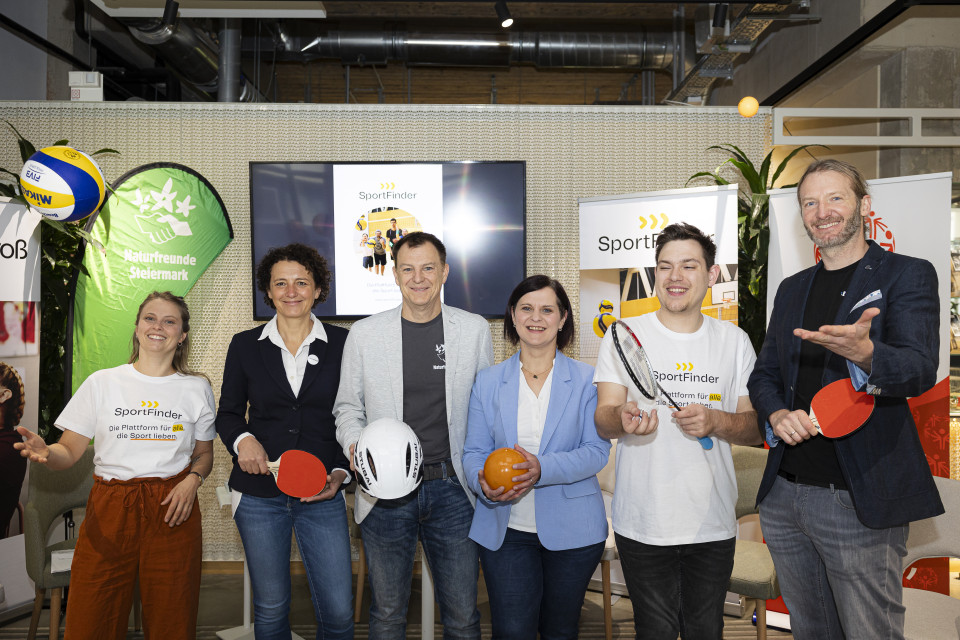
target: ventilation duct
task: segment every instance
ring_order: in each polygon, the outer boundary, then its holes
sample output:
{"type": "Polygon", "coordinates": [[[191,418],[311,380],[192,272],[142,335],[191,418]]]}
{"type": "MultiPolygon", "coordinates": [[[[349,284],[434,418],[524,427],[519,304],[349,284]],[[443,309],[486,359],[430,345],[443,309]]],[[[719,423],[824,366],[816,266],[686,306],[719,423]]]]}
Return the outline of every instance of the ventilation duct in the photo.
{"type": "MultiPolygon", "coordinates": [[[[183,80],[208,93],[216,94],[221,75],[219,68],[219,47],[204,34],[178,18],[169,25],[158,19],[121,18],[120,21],[127,26],[135,39],[154,49],[157,53],[183,80]]],[[[239,77],[239,86],[236,94],[240,101],[259,101],[264,99],[248,80],[238,74],[234,78],[239,77]]]]}
{"type": "MultiPolygon", "coordinates": [[[[385,64],[391,61],[399,61],[414,66],[507,66],[526,63],[542,68],[668,69],[674,61],[674,33],[631,32],[627,33],[527,32],[484,34],[364,31],[330,31],[315,38],[302,48],[307,59],[329,58],[338,59],[345,64],[385,64]]],[[[687,59],[693,59],[692,50],[687,59]]]]}

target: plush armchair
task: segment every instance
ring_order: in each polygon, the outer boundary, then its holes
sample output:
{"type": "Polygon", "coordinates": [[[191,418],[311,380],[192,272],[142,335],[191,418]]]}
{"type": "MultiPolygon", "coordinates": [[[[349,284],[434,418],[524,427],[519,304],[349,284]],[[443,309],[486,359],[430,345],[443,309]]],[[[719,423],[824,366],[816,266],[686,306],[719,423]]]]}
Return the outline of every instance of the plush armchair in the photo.
{"type": "Polygon", "coordinates": [[[81,458],[70,469],[54,471],[41,464],[31,464],[29,476],[29,497],[24,514],[24,535],[26,570],[28,575],[35,583],[36,597],[27,640],[34,640],[47,589],[51,591],[50,602],[50,639],[59,638],[60,613],[63,591],[70,581],[70,572],[51,573],[51,555],[52,551],[72,549],[77,539],[72,539],[50,545],[47,544],[48,532],[55,520],[67,511],[85,506],[93,481],[93,447],[89,446],[81,458]]]}
{"type": "MultiPolygon", "coordinates": [[[[779,597],[780,590],[772,558],[765,543],[739,539],[736,542],[735,560],[730,582],[730,590],[756,602],[757,626],[757,640],[765,640],[767,636],[766,623],[766,600],[779,597]]],[[[767,457],[767,449],[743,446],[731,445],[738,490],[736,513],[738,519],[744,516],[757,513],[756,500],[767,457]]]]}
{"type": "MultiPolygon", "coordinates": [[[[935,476],[935,481],[945,508],[945,513],[939,516],[911,523],[907,543],[907,553],[901,565],[910,578],[910,565],[922,558],[949,557],[960,558],[960,481],[935,476]]],[[[903,588],[903,603],[906,608],[904,635],[907,640],[960,639],[960,600],[939,593],[911,588],[903,588]]]]}

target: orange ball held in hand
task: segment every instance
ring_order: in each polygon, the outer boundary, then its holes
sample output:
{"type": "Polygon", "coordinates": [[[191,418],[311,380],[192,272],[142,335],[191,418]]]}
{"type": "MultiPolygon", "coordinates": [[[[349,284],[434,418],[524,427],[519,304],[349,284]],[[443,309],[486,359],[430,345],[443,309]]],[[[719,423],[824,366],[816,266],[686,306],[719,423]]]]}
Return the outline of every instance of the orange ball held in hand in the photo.
{"type": "Polygon", "coordinates": [[[494,491],[503,486],[506,492],[510,490],[517,484],[511,479],[515,476],[521,475],[527,471],[520,469],[514,469],[512,465],[526,461],[524,456],[513,448],[499,448],[492,452],[487,458],[484,465],[484,475],[487,483],[494,491]]]}

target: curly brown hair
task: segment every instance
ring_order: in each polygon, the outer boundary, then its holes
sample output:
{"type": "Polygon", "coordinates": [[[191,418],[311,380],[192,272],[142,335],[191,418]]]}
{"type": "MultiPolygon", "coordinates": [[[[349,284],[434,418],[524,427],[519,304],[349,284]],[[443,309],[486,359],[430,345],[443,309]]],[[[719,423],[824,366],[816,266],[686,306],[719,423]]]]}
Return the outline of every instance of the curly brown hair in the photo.
{"type": "Polygon", "coordinates": [[[19,424],[23,416],[25,404],[25,392],[22,379],[14,368],[6,363],[0,361],[0,386],[10,391],[12,395],[7,402],[0,403],[0,415],[3,419],[0,423],[0,430],[11,430],[19,424]]]}
{"type": "Polygon", "coordinates": [[[278,262],[285,261],[295,262],[301,265],[312,274],[315,285],[320,289],[320,295],[314,302],[313,306],[326,300],[329,291],[331,275],[326,259],[313,248],[301,243],[293,243],[285,246],[272,248],[266,253],[257,266],[256,273],[257,289],[263,293],[266,304],[271,308],[276,308],[269,294],[272,269],[278,262]]]}

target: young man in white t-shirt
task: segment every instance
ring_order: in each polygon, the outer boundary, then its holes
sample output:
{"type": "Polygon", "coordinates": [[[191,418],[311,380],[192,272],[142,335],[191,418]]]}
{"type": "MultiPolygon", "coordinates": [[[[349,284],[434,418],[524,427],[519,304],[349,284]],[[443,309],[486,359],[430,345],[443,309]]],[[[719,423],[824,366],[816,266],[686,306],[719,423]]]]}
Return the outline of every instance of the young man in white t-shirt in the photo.
{"type": "Polygon", "coordinates": [[[746,333],[734,325],[702,314],[701,306],[708,289],[719,276],[714,242],[694,226],[683,223],[667,226],[657,238],[655,290],[661,306],[656,312],[625,320],[643,344],[661,385],[682,408],[677,411],[664,400],[647,401],[632,383],[618,357],[609,331],[601,344],[594,381],[599,392],[595,420],[600,436],[617,439],[616,485],[613,502],[613,526],[627,586],[632,601],[637,638],[674,640],[678,637],[721,640],[723,605],[734,560],[737,492],[730,443],[752,445],[763,442],[746,386],[756,356],[746,333]],[[707,451],[697,440],[701,437],[711,438],[714,446],[707,451]]]}

